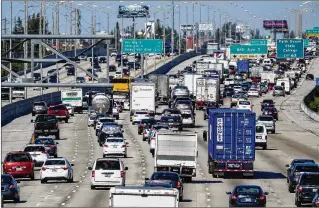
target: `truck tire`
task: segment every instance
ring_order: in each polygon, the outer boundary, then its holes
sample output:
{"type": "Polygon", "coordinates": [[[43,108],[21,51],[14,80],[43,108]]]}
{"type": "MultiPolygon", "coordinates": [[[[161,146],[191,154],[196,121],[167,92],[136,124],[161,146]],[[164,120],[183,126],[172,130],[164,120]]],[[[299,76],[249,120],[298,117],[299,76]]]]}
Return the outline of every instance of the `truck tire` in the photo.
{"type": "Polygon", "coordinates": [[[68,119],[65,119],[65,123],[68,123],[68,119]]]}
{"type": "Polygon", "coordinates": [[[274,133],[277,131],[273,130],[271,132],[272,134],[276,134],[274,133]]]}
{"type": "Polygon", "coordinates": [[[32,113],[32,116],[35,116],[35,113],[32,113]]]}
{"type": "Polygon", "coordinates": [[[183,127],[179,127],[178,129],[179,131],[183,131],[183,127]]]}
{"type": "Polygon", "coordinates": [[[60,134],[58,130],[58,133],[55,134],[55,138],[56,140],[60,140],[60,134]]]}

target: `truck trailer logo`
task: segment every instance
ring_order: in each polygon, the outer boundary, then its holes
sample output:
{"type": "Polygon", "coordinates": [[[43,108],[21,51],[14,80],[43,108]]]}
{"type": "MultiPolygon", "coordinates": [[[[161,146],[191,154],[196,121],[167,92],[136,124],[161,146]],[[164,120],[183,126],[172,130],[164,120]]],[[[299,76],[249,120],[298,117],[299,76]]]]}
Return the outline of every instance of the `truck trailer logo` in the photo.
{"type": "Polygon", "coordinates": [[[74,97],[78,95],[78,93],[76,92],[67,92],[66,95],[70,97],[74,97]]]}
{"type": "Polygon", "coordinates": [[[217,142],[223,142],[223,118],[217,118],[217,142]]]}

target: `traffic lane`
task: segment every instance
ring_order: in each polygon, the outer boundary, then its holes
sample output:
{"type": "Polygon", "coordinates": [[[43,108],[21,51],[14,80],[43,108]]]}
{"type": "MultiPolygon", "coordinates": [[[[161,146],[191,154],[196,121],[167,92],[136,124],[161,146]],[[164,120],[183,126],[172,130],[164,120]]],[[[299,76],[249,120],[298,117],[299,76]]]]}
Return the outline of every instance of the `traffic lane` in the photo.
{"type": "Polygon", "coordinates": [[[170,70],[167,74],[167,75],[176,74],[179,72],[177,71],[181,71],[187,66],[193,65],[192,64],[193,62],[198,60],[203,56],[201,55],[199,56],[197,56],[189,59],[181,63],[170,70]]]}
{"type": "MultiPolygon", "coordinates": [[[[13,204],[9,202],[8,206],[17,206],[26,207],[45,206],[57,204],[56,198],[62,195],[70,190],[80,178],[80,174],[84,168],[82,164],[84,160],[88,157],[87,152],[81,147],[86,147],[87,145],[86,137],[83,137],[83,115],[76,115],[75,118],[71,118],[68,124],[61,123],[59,124],[60,128],[61,139],[57,141],[58,143],[58,156],[67,158],[69,162],[76,164],[73,168],[74,172],[74,183],[54,182],[49,182],[46,184],[40,184],[40,171],[35,171],[35,180],[31,181],[27,179],[22,179],[21,183],[19,184],[21,189],[21,199],[24,203],[13,204]]],[[[16,133],[10,137],[20,139],[20,142],[17,149],[17,141],[14,146],[7,143],[3,143],[3,148],[7,151],[22,151],[24,147],[30,140],[33,128],[33,124],[27,124],[26,120],[23,127],[29,136],[23,140],[19,138],[21,137],[16,133]]],[[[23,118],[21,119],[17,119],[12,122],[20,123],[16,121],[23,122],[23,118]]],[[[31,119],[31,115],[24,116],[27,120],[31,119]]],[[[5,128],[11,124],[4,127],[5,128]]]]}
{"type": "MultiPolygon", "coordinates": [[[[184,183],[184,200],[180,204],[181,207],[207,207],[207,196],[206,189],[202,175],[198,167],[197,169],[196,177],[194,177],[192,183],[184,183]]],[[[136,142],[138,147],[141,148],[142,154],[141,152],[142,160],[142,168],[146,168],[142,173],[142,178],[150,177],[154,171],[154,159],[151,154],[149,150],[149,145],[147,141],[142,141],[142,135],[138,135],[137,125],[131,125],[129,121],[129,115],[127,112],[125,119],[128,128],[127,133],[128,131],[135,142],[136,142]]],[[[158,109],[157,112],[161,112],[161,109],[158,109]]],[[[165,106],[160,106],[160,108],[165,108],[165,106]]]]}
{"type": "MultiPolygon", "coordinates": [[[[251,184],[260,185],[265,191],[269,191],[270,195],[268,196],[267,201],[268,206],[293,206],[293,195],[288,192],[286,188],[285,169],[285,165],[282,165],[282,163],[288,164],[287,158],[283,161],[278,162],[278,158],[286,158],[286,153],[279,151],[275,149],[275,145],[271,143],[268,144],[271,151],[263,150],[256,150],[256,159],[254,165],[255,171],[255,175],[254,179],[232,179],[214,178],[208,173],[207,162],[208,154],[207,147],[208,143],[203,141],[202,134],[199,134],[199,160],[200,166],[204,166],[203,172],[208,179],[211,196],[212,206],[228,206],[228,195],[225,195],[226,191],[232,191],[235,185],[246,184],[251,184]],[[216,192],[217,186],[221,191],[216,192]],[[265,155],[266,151],[269,154],[265,155]]],[[[207,128],[207,121],[203,121],[203,114],[197,111],[196,118],[197,125],[207,128]]],[[[193,129],[196,131],[198,129],[193,129]]],[[[276,147],[278,147],[277,143],[276,147]]]]}
{"type": "MultiPolygon", "coordinates": [[[[70,195],[72,197],[65,196],[65,199],[60,204],[67,207],[103,207],[108,206],[109,202],[109,189],[105,188],[99,188],[95,190],[91,190],[90,185],[91,175],[91,171],[87,171],[86,177],[83,178],[83,182],[79,184],[79,187],[76,187],[75,192],[70,195]]],[[[125,127],[124,138],[128,144],[128,148],[127,152],[128,154],[127,158],[122,158],[124,165],[129,168],[126,173],[126,185],[141,185],[142,162],[142,158],[138,147],[134,141],[134,139],[126,129],[125,127]]],[[[89,137],[91,143],[90,146],[94,149],[93,153],[90,158],[91,161],[88,164],[88,166],[92,166],[95,159],[103,157],[103,152],[102,147],[100,147],[97,141],[97,137],[95,135],[95,131],[93,127],[88,127],[89,137]]],[[[125,124],[125,119],[126,115],[121,113],[120,116],[119,124],[125,124]]]]}

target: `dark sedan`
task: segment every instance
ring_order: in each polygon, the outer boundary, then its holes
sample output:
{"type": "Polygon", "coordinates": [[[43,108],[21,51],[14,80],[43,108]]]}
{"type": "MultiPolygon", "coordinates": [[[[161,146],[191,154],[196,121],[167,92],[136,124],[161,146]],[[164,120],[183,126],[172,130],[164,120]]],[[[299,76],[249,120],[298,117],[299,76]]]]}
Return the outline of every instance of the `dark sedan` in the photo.
{"type": "Polygon", "coordinates": [[[171,183],[173,188],[175,188],[179,190],[179,200],[182,201],[183,199],[183,192],[184,188],[183,185],[183,181],[177,173],[164,171],[157,171],[159,172],[154,172],[150,178],[145,178],[145,184],[155,180],[158,181],[163,181],[171,183]]]}
{"type": "Polygon", "coordinates": [[[109,68],[109,72],[116,72],[116,66],[114,65],[110,65],[109,68]]]}
{"type": "Polygon", "coordinates": [[[234,89],[232,88],[226,88],[223,92],[223,97],[225,98],[226,97],[230,97],[235,94],[234,89]]]}
{"type": "Polygon", "coordinates": [[[169,127],[174,128],[178,128],[179,131],[182,131],[183,129],[182,121],[181,116],[162,116],[160,122],[160,124],[168,125],[169,127]]]}
{"type": "Polygon", "coordinates": [[[319,173],[310,172],[306,172],[301,175],[299,179],[295,194],[295,204],[297,207],[301,207],[304,204],[311,204],[313,201],[314,196],[315,198],[316,193],[319,189],[319,173]]]}
{"type": "Polygon", "coordinates": [[[226,194],[230,195],[229,198],[229,207],[265,207],[266,205],[266,197],[269,193],[268,192],[264,192],[262,188],[260,186],[256,185],[238,185],[237,187],[236,185],[232,192],[226,192],[226,194]]]}
{"type": "MultiPolygon", "coordinates": [[[[286,167],[288,168],[287,170],[287,178],[289,175],[290,175],[290,173],[294,167],[295,164],[300,163],[311,163],[315,164],[315,161],[311,159],[293,159],[291,163],[289,164],[291,165],[287,164],[286,167]]],[[[287,179],[287,183],[289,182],[288,179],[288,178],[287,179]]]]}
{"type": "Polygon", "coordinates": [[[263,111],[263,109],[267,106],[276,104],[275,103],[273,100],[269,99],[264,99],[261,103],[261,111],[263,111]]]}
{"type": "Polygon", "coordinates": [[[273,116],[274,119],[278,120],[278,112],[276,108],[275,107],[271,107],[267,106],[265,107],[264,108],[264,109],[262,113],[262,115],[268,115],[273,116]]]}
{"type": "Polygon", "coordinates": [[[147,182],[149,183],[144,184],[144,187],[156,187],[169,188],[173,188],[172,184],[173,183],[164,181],[158,180],[155,180],[151,181],[147,182]]]}
{"type": "Polygon", "coordinates": [[[44,145],[46,150],[50,156],[54,156],[56,159],[58,156],[57,151],[58,147],[57,149],[57,144],[58,144],[60,143],[56,142],[51,138],[37,138],[34,143],[35,144],[40,144],[44,145]]]}
{"type": "Polygon", "coordinates": [[[8,174],[2,174],[1,177],[1,190],[2,200],[12,200],[15,202],[20,202],[20,188],[18,185],[19,182],[20,184],[20,181],[15,181],[15,180],[12,175],[8,174]]]}
{"type": "Polygon", "coordinates": [[[99,59],[99,63],[107,63],[107,61],[106,57],[100,57],[99,59]]]}

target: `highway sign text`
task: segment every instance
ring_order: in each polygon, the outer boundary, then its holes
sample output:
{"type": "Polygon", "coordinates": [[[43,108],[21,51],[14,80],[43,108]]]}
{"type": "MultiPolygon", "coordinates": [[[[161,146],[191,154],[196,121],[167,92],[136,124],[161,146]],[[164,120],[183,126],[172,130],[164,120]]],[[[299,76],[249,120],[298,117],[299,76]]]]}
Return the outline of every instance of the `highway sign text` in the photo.
{"type": "Polygon", "coordinates": [[[277,42],[277,58],[304,58],[304,43],[303,39],[278,39],[277,42]]]}

